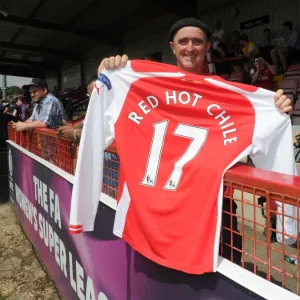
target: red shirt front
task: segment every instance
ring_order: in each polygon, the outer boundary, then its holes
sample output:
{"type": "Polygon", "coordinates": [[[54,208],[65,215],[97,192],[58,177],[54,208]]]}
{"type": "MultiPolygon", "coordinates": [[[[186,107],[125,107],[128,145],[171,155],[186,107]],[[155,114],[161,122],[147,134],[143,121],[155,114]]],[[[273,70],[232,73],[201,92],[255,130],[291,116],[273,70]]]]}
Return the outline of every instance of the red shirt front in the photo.
{"type": "MultiPolygon", "coordinates": [[[[265,66],[264,69],[260,69],[259,74],[259,76],[257,80],[254,84],[256,86],[258,86],[265,89],[269,90],[273,90],[273,76],[269,70],[267,66],[265,66]]],[[[253,69],[255,73],[257,72],[257,68],[255,66],[254,69],[253,69]]]]}
{"type": "MultiPolygon", "coordinates": [[[[104,151],[114,140],[119,155],[121,175],[119,179],[119,192],[113,234],[122,238],[133,248],[147,258],[166,267],[193,274],[216,271],[218,259],[223,197],[223,174],[242,158],[249,154],[257,167],[292,174],[295,168],[293,156],[286,155],[292,149],[290,120],[288,116],[280,115],[275,106],[273,93],[256,87],[226,81],[216,76],[204,76],[184,72],[173,66],[144,61],[129,61],[127,65],[119,70],[106,70],[98,76],[88,110],[81,139],[73,188],[70,218],[70,232],[74,234],[93,230],[102,186],[104,151]]],[[[284,218],[278,226],[284,222],[284,230],[293,236],[297,235],[293,218],[284,218]]],[[[285,203],[283,210],[285,215],[295,216],[294,208],[285,203]]]]}

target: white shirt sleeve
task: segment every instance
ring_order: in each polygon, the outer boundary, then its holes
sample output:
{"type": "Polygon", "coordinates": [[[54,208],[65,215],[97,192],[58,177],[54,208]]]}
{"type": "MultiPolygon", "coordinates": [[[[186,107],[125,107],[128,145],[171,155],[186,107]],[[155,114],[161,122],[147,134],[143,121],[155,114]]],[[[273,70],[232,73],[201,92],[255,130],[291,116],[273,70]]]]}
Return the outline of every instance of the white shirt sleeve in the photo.
{"type": "Polygon", "coordinates": [[[220,29],[219,32],[219,38],[224,41],[225,39],[225,33],[224,29],[220,29]]]}
{"type": "MultiPolygon", "coordinates": [[[[268,170],[282,173],[290,175],[297,175],[293,152],[293,141],[291,124],[289,116],[285,114],[280,114],[277,108],[275,108],[274,97],[275,93],[273,93],[260,89],[262,99],[261,100],[261,105],[258,103],[254,104],[256,112],[256,120],[254,133],[252,153],[250,155],[256,167],[268,170]]],[[[281,214],[284,210],[284,217],[277,215],[277,231],[282,232],[284,222],[284,228],[285,234],[288,234],[296,238],[285,236],[283,241],[283,235],[277,232],[277,241],[290,245],[296,241],[297,231],[297,221],[286,216],[297,217],[297,207],[277,201],[277,213],[281,214]]]]}
{"type": "Polygon", "coordinates": [[[214,63],[208,63],[209,70],[209,74],[216,74],[216,68],[214,63]]]}
{"type": "MultiPolygon", "coordinates": [[[[291,124],[289,116],[285,114],[280,113],[276,107],[274,99],[276,93],[260,88],[254,92],[248,92],[223,82],[219,82],[210,78],[206,80],[217,85],[239,93],[246,96],[251,102],[255,111],[255,125],[252,143],[252,148],[249,154],[256,167],[264,169],[289,175],[297,175],[296,166],[294,159],[293,148],[293,142],[291,124]]],[[[290,245],[296,241],[298,229],[298,221],[286,216],[297,217],[297,207],[277,201],[277,207],[277,230],[282,233],[277,233],[277,241],[290,245]],[[284,222],[284,237],[282,236],[283,226],[284,222]],[[284,216],[278,215],[284,211],[284,216]]]]}
{"type": "Polygon", "coordinates": [[[109,90],[107,86],[97,80],[89,104],[85,120],[81,139],[79,149],[71,202],[70,223],[69,229],[72,234],[80,233],[83,231],[90,231],[94,229],[94,222],[97,211],[99,201],[102,187],[103,165],[104,151],[112,142],[114,138],[113,134],[114,130],[109,115],[108,110],[113,101],[113,88],[109,90]]]}

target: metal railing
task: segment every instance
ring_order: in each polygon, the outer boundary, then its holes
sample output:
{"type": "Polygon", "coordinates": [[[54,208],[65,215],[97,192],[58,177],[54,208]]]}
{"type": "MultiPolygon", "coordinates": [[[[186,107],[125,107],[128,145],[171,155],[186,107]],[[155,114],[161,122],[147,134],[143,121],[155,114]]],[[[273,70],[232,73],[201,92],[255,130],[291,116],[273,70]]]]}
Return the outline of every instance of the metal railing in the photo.
{"type": "Polygon", "coordinates": [[[8,134],[9,140],[13,141],[22,147],[33,153],[38,156],[52,163],[70,174],[74,174],[75,167],[76,161],[77,145],[65,139],[58,138],[55,130],[43,128],[36,129],[31,131],[17,132],[13,129],[11,124],[9,124],[8,129],[8,134]]]}
{"type": "MultiPolygon", "coordinates": [[[[300,259],[299,250],[299,227],[297,231],[297,237],[288,236],[284,231],[284,225],[282,232],[277,232],[274,222],[278,214],[276,202],[281,202],[283,206],[289,204],[297,207],[297,216],[291,217],[299,222],[300,177],[285,175],[258,169],[249,166],[237,165],[226,172],[224,180],[225,189],[223,211],[223,220],[227,219],[226,225],[223,221],[220,249],[220,254],[235,262],[236,256],[241,262],[241,266],[260,276],[289,290],[299,295],[300,291],[299,278],[300,270],[299,263],[300,259]],[[298,241],[294,245],[290,246],[277,242],[274,238],[275,233],[281,234],[284,241],[287,236],[298,241]]],[[[37,155],[45,159],[69,173],[74,174],[76,159],[76,147],[69,141],[57,137],[55,130],[43,129],[37,129],[32,132],[17,133],[9,125],[9,139],[37,155]]],[[[117,200],[119,174],[119,158],[115,147],[110,147],[104,153],[104,173],[102,192],[117,200]]],[[[287,216],[281,213],[280,216],[283,221],[287,216]]]]}

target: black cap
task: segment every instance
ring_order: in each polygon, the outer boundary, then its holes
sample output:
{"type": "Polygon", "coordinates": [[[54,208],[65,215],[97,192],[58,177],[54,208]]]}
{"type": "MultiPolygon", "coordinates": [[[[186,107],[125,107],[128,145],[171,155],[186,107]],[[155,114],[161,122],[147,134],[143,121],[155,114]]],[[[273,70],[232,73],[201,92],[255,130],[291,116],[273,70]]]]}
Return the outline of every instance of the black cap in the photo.
{"type": "Polygon", "coordinates": [[[22,88],[26,90],[30,88],[28,87],[35,86],[42,88],[47,88],[47,84],[46,83],[43,79],[39,78],[33,78],[30,82],[29,84],[25,85],[22,86],[22,88]]]}
{"type": "Polygon", "coordinates": [[[174,36],[181,28],[190,26],[199,28],[203,31],[204,31],[207,37],[207,40],[210,40],[212,35],[211,31],[209,29],[208,25],[197,19],[192,17],[190,17],[188,18],[182,19],[176,22],[171,28],[169,33],[169,37],[170,41],[173,41],[174,36]]]}

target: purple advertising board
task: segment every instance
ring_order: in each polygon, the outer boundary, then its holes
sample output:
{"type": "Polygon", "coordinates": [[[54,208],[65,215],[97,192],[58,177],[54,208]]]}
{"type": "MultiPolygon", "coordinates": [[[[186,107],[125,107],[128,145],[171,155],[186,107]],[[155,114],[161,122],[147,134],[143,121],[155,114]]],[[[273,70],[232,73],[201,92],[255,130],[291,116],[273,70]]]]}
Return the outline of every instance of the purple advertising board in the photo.
{"type": "MultiPolygon", "coordinates": [[[[24,229],[54,280],[64,299],[99,300],[116,300],[185,299],[189,300],[200,299],[265,299],[246,288],[252,288],[235,280],[230,279],[231,273],[238,267],[238,279],[244,270],[236,265],[226,276],[218,272],[199,276],[186,274],[160,266],[150,261],[132,249],[122,240],[114,236],[112,232],[115,210],[108,205],[100,201],[94,231],[76,235],[70,235],[68,229],[72,184],[72,176],[28,152],[14,143],[8,142],[10,198],[13,204],[17,215],[24,229]]],[[[271,284],[264,279],[262,283],[271,284]]],[[[227,261],[230,266],[234,264],[227,261]]],[[[231,268],[225,267],[226,271],[231,268]]]]}

